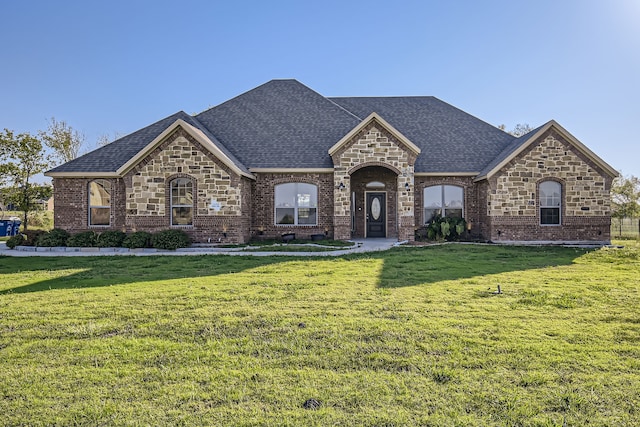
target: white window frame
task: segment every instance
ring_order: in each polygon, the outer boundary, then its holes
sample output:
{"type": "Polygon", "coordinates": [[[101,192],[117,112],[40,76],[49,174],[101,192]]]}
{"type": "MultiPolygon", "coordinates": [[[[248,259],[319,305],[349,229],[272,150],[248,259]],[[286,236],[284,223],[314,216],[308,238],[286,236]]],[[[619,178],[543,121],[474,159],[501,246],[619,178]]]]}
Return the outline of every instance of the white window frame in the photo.
{"type": "Polygon", "coordinates": [[[439,187],[440,191],[440,205],[437,209],[441,210],[439,213],[441,217],[445,217],[447,210],[461,210],[461,218],[465,218],[465,190],[463,186],[456,185],[452,184],[438,184],[429,186],[423,188],[423,224],[427,224],[426,216],[426,212],[429,211],[434,210],[434,208],[425,206],[427,202],[426,193],[427,189],[431,188],[435,188],[439,187]],[[447,208],[445,195],[446,191],[446,187],[450,187],[458,189],[462,192],[462,208],[447,208]]]}
{"type": "MultiPolygon", "coordinates": [[[[171,180],[169,187],[169,192],[170,204],[169,208],[170,214],[170,221],[171,227],[193,227],[194,215],[195,212],[194,207],[195,202],[194,195],[194,184],[192,180],[188,178],[184,177],[179,177],[171,180]],[[189,185],[191,189],[191,196],[192,204],[174,204],[174,197],[173,192],[174,188],[174,184],[179,185],[182,183],[184,183],[189,185]],[[189,224],[174,224],[173,208],[191,208],[191,220],[189,224]]],[[[185,184],[185,188],[187,187],[185,184]]],[[[177,187],[178,189],[181,187],[177,187]]]]}
{"type": "Polygon", "coordinates": [[[285,183],[274,185],[274,225],[279,226],[318,226],[318,186],[314,184],[302,182],[295,182],[293,183],[285,183]],[[293,186],[293,190],[295,195],[293,205],[279,206],[277,197],[278,193],[278,188],[284,188],[289,186],[293,186]],[[278,209],[293,209],[294,223],[278,223],[278,209]],[[309,193],[300,190],[300,186],[311,186],[315,188],[315,200],[310,194],[308,206],[300,205],[300,195],[309,193]],[[300,219],[299,214],[301,209],[315,209],[315,223],[300,223],[300,219]]]}
{"type": "Polygon", "coordinates": [[[558,226],[562,225],[562,202],[563,186],[560,182],[553,180],[545,180],[538,183],[538,199],[539,205],[538,209],[539,215],[539,222],[541,226],[558,226]],[[542,209],[557,209],[558,213],[557,215],[558,221],[550,223],[543,223],[542,209]],[[559,196],[556,198],[552,196],[547,196],[543,198],[543,184],[554,184],[555,189],[559,189],[559,196]]]}
{"type": "Polygon", "coordinates": [[[88,223],[90,227],[109,227],[111,224],[111,198],[112,184],[110,181],[103,179],[98,179],[88,182],[88,223]],[[108,196],[109,200],[109,205],[92,205],[91,200],[91,196],[92,192],[91,188],[93,184],[98,185],[103,188],[108,196]],[[109,214],[108,215],[109,221],[105,224],[93,224],[94,219],[94,215],[92,215],[92,209],[108,209],[109,214]]]}

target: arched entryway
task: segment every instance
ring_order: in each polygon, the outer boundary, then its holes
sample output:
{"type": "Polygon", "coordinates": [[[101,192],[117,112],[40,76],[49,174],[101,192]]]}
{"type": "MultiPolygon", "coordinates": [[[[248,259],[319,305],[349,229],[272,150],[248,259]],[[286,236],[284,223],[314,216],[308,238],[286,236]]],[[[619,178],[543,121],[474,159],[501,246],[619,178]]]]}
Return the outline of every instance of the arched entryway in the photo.
{"type": "Polygon", "coordinates": [[[381,166],[368,166],[356,170],[350,175],[351,205],[351,233],[353,238],[373,238],[377,237],[398,238],[397,185],[398,173],[388,168],[381,166]]]}
{"type": "Polygon", "coordinates": [[[414,232],[413,165],[421,150],[376,114],[372,114],[329,149],[334,165],[334,238],[341,239],[371,237],[371,234],[397,238],[399,240],[413,240],[414,232]],[[367,213],[374,214],[381,223],[372,225],[367,223],[367,213]],[[384,188],[371,187],[372,182],[384,184],[384,188]],[[371,195],[367,201],[367,193],[371,195]],[[383,219],[378,215],[384,215],[383,219]]]}

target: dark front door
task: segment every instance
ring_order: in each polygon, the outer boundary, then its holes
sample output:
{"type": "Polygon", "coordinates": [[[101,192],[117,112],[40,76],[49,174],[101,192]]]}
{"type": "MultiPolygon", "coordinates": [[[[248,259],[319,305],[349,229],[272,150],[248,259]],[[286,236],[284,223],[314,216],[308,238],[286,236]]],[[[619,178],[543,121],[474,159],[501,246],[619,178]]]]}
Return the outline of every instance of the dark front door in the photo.
{"type": "Polygon", "coordinates": [[[366,193],[367,210],[366,217],[366,237],[386,237],[386,193],[366,193]]]}

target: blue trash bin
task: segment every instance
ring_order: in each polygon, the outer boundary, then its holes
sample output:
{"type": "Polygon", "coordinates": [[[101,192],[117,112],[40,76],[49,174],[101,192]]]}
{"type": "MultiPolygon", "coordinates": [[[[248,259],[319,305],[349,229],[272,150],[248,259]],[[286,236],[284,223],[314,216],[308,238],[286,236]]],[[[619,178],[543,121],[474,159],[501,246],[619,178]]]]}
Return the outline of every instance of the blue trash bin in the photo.
{"type": "Polygon", "coordinates": [[[18,234],[20,229],[21,221],[19,220],[14,220],[13,223],[12,237],[18,234]]]}
{"type": "Polygon", "coordinates": [[[0,237],[10,236],[13,234],[11,234],[13,230],[13,221],[11,220],[0,220],[0,237]]]}

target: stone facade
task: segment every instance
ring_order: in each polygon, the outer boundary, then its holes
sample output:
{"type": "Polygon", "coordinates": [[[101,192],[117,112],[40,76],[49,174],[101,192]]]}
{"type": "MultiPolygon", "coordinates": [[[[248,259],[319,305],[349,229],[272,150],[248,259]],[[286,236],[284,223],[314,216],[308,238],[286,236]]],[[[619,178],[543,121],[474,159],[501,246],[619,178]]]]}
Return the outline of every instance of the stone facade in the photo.
{"type": "Polygon", "coordinates": [[[486,204],[486,216],[488,228],[484,236],[494,241],[560,240],[569,241],[591,240],[598,241],[608,241],[610,237],[610,195],[611,179],[590,160],[579,152],[570,142],[554,130],[550,130],[543,135],[523,153],[503,167],[501,171],[489,180],[484,197],[486,204]],[[540,225],[539,184],[548,179],[562,184],[561,225],[540,225]]]}
{"type": "MultiPolygon", "coordinates": [[[[387,227],[387,236],[402,236],[409,240],[414,240],[414,214],[413,185],[414,166],[416,155],[413,151],[375,120],[365,126],[349,141],[332,154],[334,165],[334,188],[338,189],[334,194],[334,212],[335,222],[342,222],[338,218],[350,218],[351,213],[352,175],[362,168],[371,167],[381,167],[389,169],[396,175],[396,182],[390,188],[393,198],[393,210],[398,220],[387,227]]],[[[347,239],[351,237],[351,219],[348,226],[342,226],[336,229],[335,234],[337,239],[347,239]]]]}

